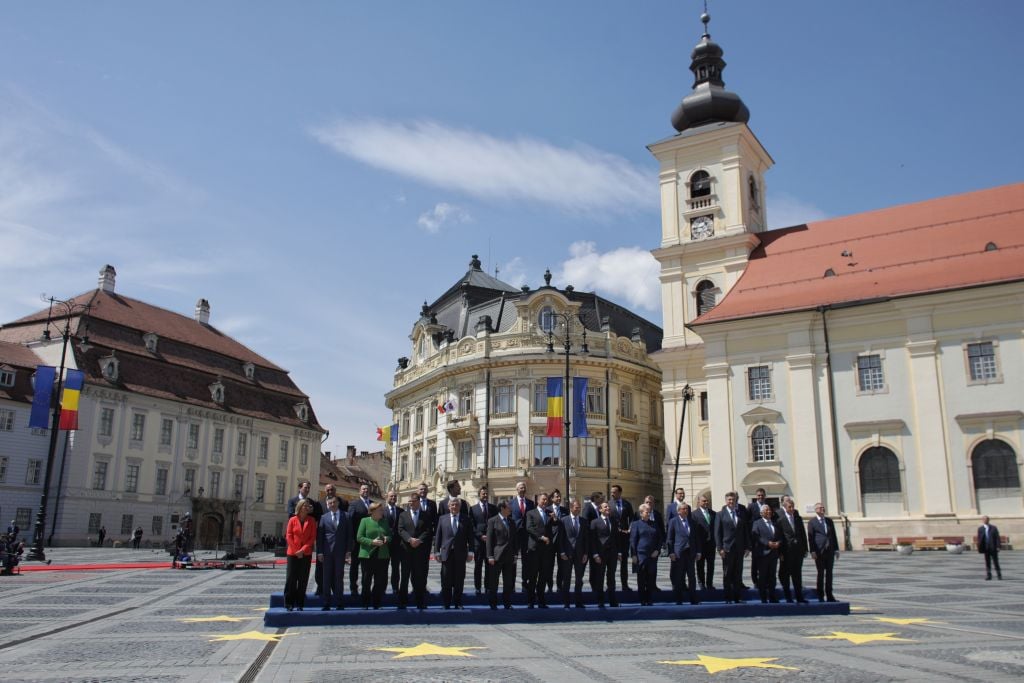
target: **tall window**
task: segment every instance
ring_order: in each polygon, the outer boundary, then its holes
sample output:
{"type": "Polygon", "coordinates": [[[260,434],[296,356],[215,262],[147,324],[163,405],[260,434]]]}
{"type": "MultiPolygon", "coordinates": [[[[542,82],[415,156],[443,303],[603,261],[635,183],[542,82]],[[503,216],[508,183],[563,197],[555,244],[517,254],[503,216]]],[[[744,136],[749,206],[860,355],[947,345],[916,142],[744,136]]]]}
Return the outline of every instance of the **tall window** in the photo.
{"type": "Polygon", "coordinates": [[[170,446],[172,442],[173,426],[173,420],[169,418],[163,418],[161,421],[161,428],[159,445],[164,446],[170,446]]]}
{"type": "Polygon", "coordinates": [[[413,479],[419,479],[421,475],[422,469],[422,451],[416,451],[413,456],[413,473],[412,475],[413,479]]]}
{"type": "Polygon", "coordinates": [[[253,534],[254,538],[262,538],[262,521],[257,520],[253,522],[253,534]]]}
{"type": "Polygon", "coordinates": [[[32,459],[27,462],[26,476],[25,483],[28,485],[38,485],[41,481],[42,461],[40,460],[32,459]]]}
{"type": "Polygon", "coordinates": [[[257,502],[263,502],[265,498],[266,490],[266,477],[257,477],[255,487],[255,497],[257,502]]]}
{"type": "Polygon", "coordinates": [[[158,538],[163,535],[163,516],[153,516],[152,521],[151,532],[153,536],[158,538]]]}
{"type": "Polygon", "coordinates": [[[603,415],[606,413],[605,404],[605,396],[604,387],[599,385],[592,385],[588,382],[586,402],[586,411],[588,414],[603,415]]]}
{"type": "Polygon", "coordinates": [[[236,473],[234,476],[234,480],[233,495],[236,500],[241,500],[243,496],[245,475],[241,473],[236,473]]]}
{"type": "Polygon", "coordinates": [[[285,439],[281,439],[279,447],[279,466],[287,466],[288,462],[289,446],[289,442],[285,439]]]}
{"type": "Polygon", "coordinates": [[[100,412],[100,418],[98,432],[98,436],[108,437],[112,436],[114,413],[114,409],[103,407],[100,412]]]}
{"type": "Polygon", "coordinates": [[[403,453],[400,458],[399,479],[400,481],[404,481],[408,480],[408,457],[407,453],[403,453]]]}
{"type": "Polygon", "coordinates": [[[635,416],[633,400],[633,393],[630,391],[622,390],[620,393],[620,414],[622,418],[630,420],[635,419],[635,416]]]}
{"type": "Polygon", "coordinates": [[[998,378],[998,370],[994,344],[991,341],[967,344],[967,355],[971,381],[981,382],[998,378]]]}
{"type": "Polygon", "coordinates": [[[4,482],[6,480],[6,476],[9,462],[8,456],[2,456],[0,459],[0,482],[4,482]]]}
{"type": "Polygon", "coordinates": [[[497,414],[509,414],[514,412],[514,385],[510,384],[498,384],[493,387],[492,402],[492,413],[497,414]]]}
{"type": "Polygon", "coordinates": [[[711,310],[716,304],[717,293],[718,291],[714,283],[709,280],[703,280],[697,284],[695,291],[697,314],[699,316],[711,310]]]}
{"type": "Polygon", "coordinates": [[[473,389],[464,389],[459,394],[459,415],[468,415],[472,413],[473,409],[473,389]]]}
{"type": "Polygon", "coordinates": [[[187,448],[193,450],[198,449],[199,441],[199,436],[200,426],[197,424],[189,424],[188,429],[187,448]]]}
{"type": "Polygon", "coordinates": [[[32,513],[32,508],[28,507],[21,507],[16,508],[15,523],[19,528],[26,531],[26,537],[29,536],[28,532],[32,525],[31,517],[32,513]]]}
{"type": "Polygon", "coordinates": [[[472,441],[468,440],[463,440],[458,442],[457,447],[458,465],[459,469],[464,470],[472,469],[473,465],[472,456],[472,441]]]}
{"type": "Polygon", "coordinates": [[[210,497],[215,498],[220,498],[220,487],[221,475],[220,471],[214,470],[210,472],[210,497]]]}
{"type": "Polygon", "coordinates": [[[631,470],[634,469],[635,455],[635,442],[628,440],[622,440],[620,443],[620,464],[623,469],[631,470]]]}
{"type": "Polygon", "coordinates": [[[184,485],[186,494],[194,496],[198,492],[195,484],[196,478],[196,470],[193,468],[185,468],[184,475],[184,485]]]}
{"type": "Polygon", "coordinates": [[[407,438],[410,434],[410,413],[407,411],[402,414],[401,423],[401,427],[399,435],[403,438],[407,438]]]}
{"type": "Polygon", "coordinates": [[[223,453],[224,445],[224,428],[215,428],[214,433],[212,451],[215,453],[223,453]]]}
{"type": "Polygon", "coordinates": [[[120,533],[123,535],[130,535],[133,531],[133,515],[129,514],[122,515],[122,520],[120,533]]]}
{"type": "Polygon", "coordinates": [[[554,329],[555,319],[553,310],[551,306],[546,306],[540,310],[538,318],[538,324],[541,330],[545,332],[551,331],[554,329]]]}
{"type": "Polygon", "coordinates": [[[140,465],[137,463],[128,463],[126,467],[125,476],[125,491],[131,493],[137,493],[138,489],[138,484],[140,469],[140,465]]]}
{"type": "Polygon", "coordinates": [[[145,419],[146,415],[139,413],[133,413],[130,437],[131,441],[142,441],[144,437],[145,419]]]}
{"type": "Polygon", "coordinates": [[[599,437],[577,439],[582,452],[582,465],[588,467],[604,467],[604,439],[599,437]]]}
{"type": "Polygon", "coordinates": [[[546,383],[542,382],[540,383],[535,383],[533,387],[533,393],[532,412],[537,413],[547,413],[547,392],[546,383]]]}
{"type": "Polygon", "coordinates": [[[772,399],[772,388],[770,370],[768,366],[755,366],[748,368],[747,372],[748,378],[748,396],[751,401],[764,401],[772,399]]]}
{"type": "Polygon", "coordinates": [[[533,462],[534,466],[557,466],[560,462],[560,457],[561,439],[557,437],[551,437],[535,435],[533,439],[533,462]]]}
{"type": "Polygon", "coordinates": [[[432,429],[437,427],[438,419],[438,411],[436,406],[432,406],[427,410],[428,414],[428,428],[432,429]]]}
{"type": "Polygon", "coordinates": [[[709,414],[708,397],[708,392],[702,391],[699,395],[699,412],[700,422],[707,422],[709,414]]]}
{"type": "Polygon", "coordinates": [[[165,466],[157,467],[156,474],[156,479],[154,489],[154,493],[157,495],[166,495],[168,482],[169,468],[165,466]]]}
{"type": "Polygon", "coordinates": [[[281,505],[285,503],[286,489],[286,483],[284,479],[278,478],[276,483],[276,487],[275,498],[276,504],[281,505]]]}
{"type": "Polygon", "coordinates": [[[92,488],[95,490],[105,490],[106,483],[108,463],[104,461],[97,461],[94,465],[92,483],[92,488]]]}
{"type": "Polygon", "coordinates": [[[751,435],[751,440],[753,459],[754,462],[769,462],[775,460],[775,437],[770,427],[763,425],[756,426],[751,435]]]}
{"type": "Polygon", "coordinates": [[[264,435],[259,437],[258,460],[263,463],[268,462],[269,446],[269,437],[264,435]]]}
{"type": "Polygon", "coordinates": [[[704,197],[711,194],[711,178],[708,172],[702,170],[694,173],[690,179],[690,198],[704,197]]]}
{"type": "Polygon", "coordinates": [[[513,441],[511,437],[504,436],[492,438],[492,457],[491,466],[497,468],[512,467],[515,463],[513,452],[513,441]]]}
{"type": "Polygon", "coordinates": [[[244,432],[239,432],[237,438],[238,438],[237,445],[237,455],[243,458],[247,455],[248,441],[248,434],[244,432]]]}
{"type": "Polygon", "coordinates": [[[877,354],[858,356],[857,362],[858,382],[860,391],[865,393],[882,391],[885,387],[884,374],[880,355],[877,354]]]}
{"type": "Polygon", "coordinates": [[[309,459],[309,444],[304,443],[300,445],[300,469],[305,469],[308,467],[309,459]]]}
{"type": "Polygon", "coordinates": [[[14,419],[15,414],[13,410],[9,409],[0,409],[0,431],[13,431],[14,419]]]}
{"type": "Polygon", "coordinates": [[[424,426],[424,408],[420,406],[416,408],[415,415],[414,428],[414,432],[418,434],[423,432],[424,426]]]}
{"type": "Polygon", "coordinates": [[[1010,496],[1020,496],[1020,481],[1019,470],[1013,448],[1005,442],[997,439],[991,439],[980,442],[972,452],[972,468],[975,488],[980,502],[987,499],[1010,496]]]}
{"type": "Polygon", "coordinates": [[[891,450],[885,447],[872,447],[865,452],[860,461],[860,481],[863,500],[866,506],[872,503],[902,503],[901,483],[898,458],[891,450]]]}
{"type": "Polygon", "coordinates": [[[102,525],[101,521],[102,517],[102,513],[90,513],[89,518],[87,532],[90,535],[97,535],[102,525]]]}
{"type": "Polygon", "coordinates": [[[658,427],[660,424],[660,401],[658,396],[652,394],[649,401],[650,423],[652,427],[658,427]]]}
{"type": "Polygon", "coordinates": [[[427,473],[430,474],[434,472],[436,467],[437,448],[435,446],[431,446],[428,450],[427,469],[427,473]]]}

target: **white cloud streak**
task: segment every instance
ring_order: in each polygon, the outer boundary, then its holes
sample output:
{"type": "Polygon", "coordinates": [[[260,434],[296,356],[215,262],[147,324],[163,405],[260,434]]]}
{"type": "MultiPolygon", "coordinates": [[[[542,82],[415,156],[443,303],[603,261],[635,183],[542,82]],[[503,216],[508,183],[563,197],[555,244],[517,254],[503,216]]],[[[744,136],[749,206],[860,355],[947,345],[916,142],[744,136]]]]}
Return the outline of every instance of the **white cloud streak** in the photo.
{"type": "Polygon", "coordinates": [[[570,258],[564,262],[558,276],[559,286],[570,284],[581,290],[592,290],[613,301],[631,308],[641,308],[651,312],[658,311],[660,303],[659,264],[649,251],[636,247],[623,247],[602,254],[598,252],[594,242],[580,241],[570,245],[570,258]]]}
{"type": "Polygon", "coordinates": [[[770,229],[789,227],[828,218],[828,214],[817,207],[785,193],[768,196],[768,216],[770,229]]]}
{"type": "Polygon", "coordinates": [[[502,139],[476,131],[456,128],[429,121],[403,123],[379,120],[341,120],[309,131],[315,139],[339,153],[366,164],[434,186],[484,199],[527,201],[556,206],[564,210],[584,213],[633,211],[658,205],[656,175],[620,157],[582,145],[570,149],[556,146],[542,140],[522,136],[511,139],[502,139]]]}
{"type": "Polygon", "coordinates": [[[444,202],[440,202],[431,209],[421,214],[418,219],[418,225],[431,234],[435,234],[439,232],[441,227],[448,223],[466,223],[471,221],[471,216],[461,207],[444,202]]]}

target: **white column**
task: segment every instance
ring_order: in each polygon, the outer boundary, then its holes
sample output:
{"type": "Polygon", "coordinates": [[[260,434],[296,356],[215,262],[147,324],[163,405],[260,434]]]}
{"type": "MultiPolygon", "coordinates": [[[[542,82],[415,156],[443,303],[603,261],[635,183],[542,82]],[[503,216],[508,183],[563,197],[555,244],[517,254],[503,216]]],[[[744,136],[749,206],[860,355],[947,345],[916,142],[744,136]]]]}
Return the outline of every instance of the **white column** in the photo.
{"type": "MultiPolygon", "coordinates": [[[[937,342],[933,339],[908,342],[906,346],[909,357],[913,402],[913,432],[921,489],[925,493],[922,499],[924,515],[951,515],[953,510],[950,484],[949,455],[946,441],[936,352],[937,342]]],[[[909,328],[913,321],[908,321],[909,328]]]]}
{"type": "Polygon", "coordinates": [[[798,506],[826,499],[822,476],[822,457],[818,426],[820,422],[817,407],[815,353],[804,353],[785,357],[788,365],[790,401],[789,414],[786,421],[792,446],[791,458],[785,469],[791,473],[788,479],[798,506]]]}
{"type": "Polygon", "coordinates": [[[724,362],[717,362],[703,366],[707,379],[709,411],[710,441],[711,487],[714,507],[719,507],[723,502],[725,493],[736,488],[736,455],[733,448],[733,432],[730,393],[730,366],[724,362]]]}

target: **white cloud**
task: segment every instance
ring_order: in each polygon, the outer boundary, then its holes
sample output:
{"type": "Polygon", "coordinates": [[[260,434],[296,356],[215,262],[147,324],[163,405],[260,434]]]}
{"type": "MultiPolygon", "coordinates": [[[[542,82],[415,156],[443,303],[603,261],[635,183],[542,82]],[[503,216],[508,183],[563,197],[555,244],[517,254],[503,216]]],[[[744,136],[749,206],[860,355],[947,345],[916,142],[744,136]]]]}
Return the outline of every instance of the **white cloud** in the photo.
{"type": "Polygon", "coordinates": [[[523,259],[517,256],[504,264],[499,266],[497,278],[515,287],[519,287],[527,283],[527,276],[523,259]]]}
{"type": "Polygon", "coordinates": [[[782,193],[769,196],[767,211],[771,229],[788,227],[828,218],[827,213],[815,206],[790,195],[782,193]]]}
{"type": "Polygon", "coordinates": [[[464,223],[472,221],[470,215],[461,207],[444,202],[440,202],[431,209],[421,214],[418,219],[418,224],[428,232],[435,234],[439,231],[441,227],[447,223],[464,223]]]}
{"type": "Polygon", "coordinates": [[[557,286],[563,287],[568,283],[581,290],[592,290],[609,299],[630,308],[642,308],[652,312],[657,311],[660,305],[659,264],[649,251],[636,247],[624,247],[601,254],[597,251],[595,243],[581,240],[570,245],[570,258],[563,263],[561,272],[556,276],[557,286]]]}
{"type": "Polygon", "coordinates": [[[428,121],[405,123],[376,120],[341,120],[309,131],[317,140],[344,155],[370,165],[438,187],[486,199],[522,200],[557,206],[567,210],[585,212],[625,211],[648,208],[658,203],[656,175],[621,157],[581,145],[571,149],[558,147],[542,140],[522,136],[512,139],[503,139],[472,130],[459,129],[428,121]]]}

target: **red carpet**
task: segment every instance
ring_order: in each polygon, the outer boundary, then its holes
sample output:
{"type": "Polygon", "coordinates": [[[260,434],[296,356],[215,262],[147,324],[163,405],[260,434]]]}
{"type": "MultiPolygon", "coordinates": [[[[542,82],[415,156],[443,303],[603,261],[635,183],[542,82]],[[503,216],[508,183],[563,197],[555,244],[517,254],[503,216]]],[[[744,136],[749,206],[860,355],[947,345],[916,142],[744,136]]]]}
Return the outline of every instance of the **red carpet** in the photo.
{"type": "Polygon", "coordinates": [[[23,564],[18,567],[23,572],[46,571],[86,571],[132,569],[170,569],[169,561],[166,563],[140,562],[138,563],[106,563],[65,565],[53,564],[48,565],[44,564],[23,564]]]}

